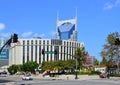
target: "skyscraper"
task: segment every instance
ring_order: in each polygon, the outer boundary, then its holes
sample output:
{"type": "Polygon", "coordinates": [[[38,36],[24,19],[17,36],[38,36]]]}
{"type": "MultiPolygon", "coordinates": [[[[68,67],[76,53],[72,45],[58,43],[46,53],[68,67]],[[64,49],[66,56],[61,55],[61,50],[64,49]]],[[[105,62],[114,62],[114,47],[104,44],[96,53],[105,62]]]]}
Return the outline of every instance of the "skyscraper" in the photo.
{"type": "MultiPolygon", "coordinates": [[[[56,26],[56,39],[60,39],[60,40],[71,40],[71,41],[77,41],[77,15],[75,17],[74,19],[64,20],[60,21],[58,16],[57,16],[57,26],[56,26]]],[[[76,13],[77,14],[77,13],[76,13]]]]}

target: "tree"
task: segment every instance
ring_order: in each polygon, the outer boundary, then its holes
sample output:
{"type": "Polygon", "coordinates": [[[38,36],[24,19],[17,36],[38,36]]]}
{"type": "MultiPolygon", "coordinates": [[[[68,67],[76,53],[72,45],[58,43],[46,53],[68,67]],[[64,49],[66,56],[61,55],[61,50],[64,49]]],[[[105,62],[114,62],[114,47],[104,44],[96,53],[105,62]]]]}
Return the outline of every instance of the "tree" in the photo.
{"type": "Polygon", "coordinates": [[[19,66],[14,64],[12,65],[8,68],[7,68],[9,73],[11,74],[15,74],[17,71],[18,67],[19,66]]]}
{"type": "Polygon", "coordinates": [[[102,57],[102,61],[100,63],[101,66],[106,66],[107,65],[107,61],[105,57],[102,57]]]}
{"type": "Polygon", "coordinates": [[[120,37],[119,33],[117,32],[113,33],[110,33],[107,38],[107,42],[106,40],[107,43],[103,45],[103,50],[100,52],[101,56],[106,57],[110,56],[108,57],[112,58],[117,55],[118,55],[119,51],[119,48],[120,46],[116,46],[115,43],[117,38],[120,37]]]}
{"type": "Polygon", "coordinates": [[[56,67],[57,68],[59,72],[60,71],[68,70],[72,72],[74,72],[75,66],[75,60],[71,59],[66,61],[62,60],[56,61],[44,62],[42,65],[42,69],[43,71],[48,70],[54,71],[56,67]]]}
{"type": "Polygon", "coordinates": [[[34,73],[36,68],[38,67],[38,63],[37,62],[29,61],[25,63],[24,62],[22,69],[24,69],[22,70],[26,72],[30,72],[34,73]]]}
{"type": "MultiPolygon", "coordinates": [[[[120,54],[119,56],[120,51],[119,47],[120,49],[120,45],[118,43],[119,38],[120,40],[120,36],[118,32],[115,32],[113,33],[108,34],[106,42],[107,42],[107,43],[103,45],[103,48],[101,52],[100,51],[101,56],[107,58],[107,66],[109,66],[108,63],[112,62],[110,63],[115,62],[116,62],[117,65],[120,60],[119,61],[120,54]],[[117,39],[117,44],[116,42],[117,39]]],[[[112,65],[112,64],[111,63],[111,65],[112,65]]],[[[118,65],[118,67],[119,67],[119,66],[118,65]]],[[[119,69],[118,70],[119,72],[119,69]]]]}
{"type": "Polygon", "coordinates": [[[96,59],[95,59],[94,63],[95,67],[97,65],[99,65],[99,61],[96,59]]]}
{"type": "Polygon", "coordinates": [[[77,48],[75,51],[75,53],[74,57],[77,58],[78,64],[78,65],[81,69],[83,66],[84,64],[85,66],[86,58],[85,56],[89,53],[84,49],[86,48],[83,47],[79,47],[81,48],[77,48]]]}

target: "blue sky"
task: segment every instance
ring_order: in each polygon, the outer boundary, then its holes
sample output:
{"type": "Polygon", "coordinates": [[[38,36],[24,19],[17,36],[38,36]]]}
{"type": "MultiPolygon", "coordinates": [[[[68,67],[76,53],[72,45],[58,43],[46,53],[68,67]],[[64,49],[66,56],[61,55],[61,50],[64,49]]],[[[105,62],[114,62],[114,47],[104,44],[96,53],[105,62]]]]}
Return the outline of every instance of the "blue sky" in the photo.
{"type": "Polygon", "coordinates": [[[119,32],[120,34],[120,0],[0,0],[0,37],[7,39],[9,39],[11,35],[11,34],[16,33],[18,34],[19,38],[28,38],[37,37],[48,38],[52,39],[55,38],[56,24],[57,11],[59,11],[59,19],[62,20],[73,19],[75,16],[75,12],[77,7],[78,15],[78,42],[84,42],[86,50],[88,51],[91,56],[96,56],[98,60],[101,60],[102,59],[100,55],[99,54],[102,49],[103,44],[106,43],[106,38],[108,34],[114,32],[119,32]]]}

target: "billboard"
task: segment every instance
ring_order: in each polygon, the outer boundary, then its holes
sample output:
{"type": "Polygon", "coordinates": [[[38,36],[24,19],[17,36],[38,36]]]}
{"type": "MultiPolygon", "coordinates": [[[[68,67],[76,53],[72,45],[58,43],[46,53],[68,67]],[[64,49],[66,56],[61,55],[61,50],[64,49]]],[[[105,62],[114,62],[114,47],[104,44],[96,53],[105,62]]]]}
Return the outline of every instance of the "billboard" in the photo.
{"type": "Polygon", "coordinates": [[[7,49],[3,49],[0,54],[0,59],[8,59],[9,57],[9,50],[7,49]]]}

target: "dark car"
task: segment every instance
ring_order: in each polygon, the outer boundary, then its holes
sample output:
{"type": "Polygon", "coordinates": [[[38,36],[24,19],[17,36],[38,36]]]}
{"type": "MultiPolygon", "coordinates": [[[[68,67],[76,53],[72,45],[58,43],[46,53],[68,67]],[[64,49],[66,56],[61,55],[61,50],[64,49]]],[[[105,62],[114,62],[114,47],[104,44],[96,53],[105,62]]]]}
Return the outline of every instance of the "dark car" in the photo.
{"type": "Polygon", "coordinates": [[[106,78],[106,76],[107,78],[106,73],[102,73],[98,76],[101,78],[106,78]]]}
{"type": "Polygon", "coordinates": [[[7,76],[7,72],[5,71],[1,72],[0,73],[1,78],[2,77],[6,77],[7,76]]]}

